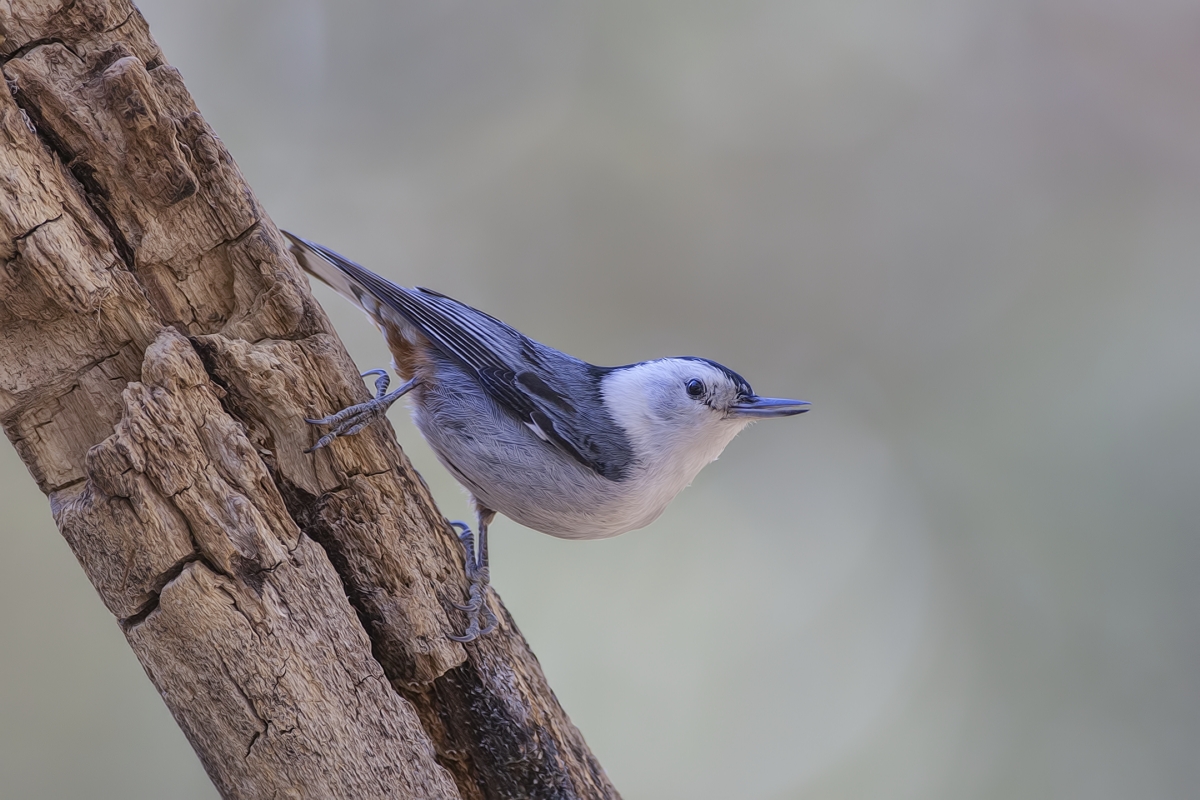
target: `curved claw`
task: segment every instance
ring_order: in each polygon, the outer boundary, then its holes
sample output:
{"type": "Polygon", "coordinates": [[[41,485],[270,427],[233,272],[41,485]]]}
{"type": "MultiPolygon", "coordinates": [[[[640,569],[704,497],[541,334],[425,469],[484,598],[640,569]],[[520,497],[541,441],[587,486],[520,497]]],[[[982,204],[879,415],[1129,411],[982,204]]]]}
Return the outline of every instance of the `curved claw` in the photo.
{"type": "Polygon", "coordinates": [[[486,602],[490,575],[487,564],[486,541],[487,523],[495,513],[490,511],[487,516],[480,516],[480,553],[475,553],[475,535],[469,525],[460,521],[447,521],[454,530],[465,552],[465,572],[469,582],[467,603],[461,604],[451,601],[451,605],[466,614],[468,623],[463,635],[447,634],[451,640],[464,643],[472,641],[498,628],[498,619],[486,602]]]}
{"type": "Polygon", "coordinates": [[[370,375],[376,375],[380,376],[375,380],[376,399],[380,399],[386,395],[387,389],[390,383],[390,378],[386,370],[382,369],[372,369],[360,374],[360,377],[365,378],[370,375]]]}
{"type": "Polygon", "coordinates": [[[481,629],[479,625],[479,614],[472,614],[467,628],[462,636],[457,636],[452,634],[448,634],[448,638],[457,642],[464,643],[472,641],[495,630],[498,626],[498,619],[485,603],[481,609],[486,612],[487,624],[481,629]]]}
{"type": "Polygon", "coordinates": [[[488,624],[480,631],[479,635],[484,635],[493,631],[498,627],[498,619],[488,606],[485,604],[483,608],[489,620],[488,624]]]}
{"type": "Polygon", "coordinates": [[[467,642],[492,631],[498,626],[498,620],[486,601],[488,586],[488,571],[486,567],[476,568],[468,561],[468,576],[471,581],[468,593],[468,600],[464,605],[450,601],[455,608],[466,613],[468,625],[462,636],[449,635],[453,641],[467,642]],[[486,624],[481,628],[481,617],[486,624]]]}
{"type": "Polygon", "coordinates": [[[486,584],[473,578],[468,593],[468,601],[464,606],[450,601],[455,608],[467,612],[472,616],[476,615],[479,610],[484,604],[484,598],[486,590],[486,584]]]}
{"type": "Polygon", "coordinates": [[[305,453],[311,453],[330,444],[337,437],[337,433],[330,433],[323,436],[313,445],[309,448],[305,450],[305,453]]]}
{"type": "Polygon", "coordinates": [[[452,634],[448,634],[446,638],[462,643],[470,642],[479,637],[482,633],[477,624],[470,625],[461,637],[452,634]]]}
{"type": "MultiPolygon", "coordinates": [[[[457,536],[465,551],[465,571],[468,578],[475,584],[480,570],[479,559],[475,552],[475,539],[474,534],[468,525],[460,521],[450,521],[449,524],[460,531],[457,536]]],[[[486,575],[483,580],[486,582],[486,575]]]]}

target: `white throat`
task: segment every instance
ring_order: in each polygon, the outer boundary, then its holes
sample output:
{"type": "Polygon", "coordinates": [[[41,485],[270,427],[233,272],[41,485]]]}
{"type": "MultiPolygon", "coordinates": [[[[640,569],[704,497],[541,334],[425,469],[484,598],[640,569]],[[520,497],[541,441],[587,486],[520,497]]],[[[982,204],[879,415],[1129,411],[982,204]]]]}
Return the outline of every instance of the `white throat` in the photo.
{"type": "Polygon", "coordinates": [[[748,423],[743,420],[725,418],[711,409],[697,407],[691,415],[664,415],[664,392],[681,392],[686,378],[673,374],[680,369],[669,360],[644,363],[614,371],[604,377],[601,387],[603,400],[614,420],[627,433],[638,461],[630,478],[632,501],[643,505],[644,525],[656,518],[670,501],[691,482],[703,467],[716,459],[728,444],[748,423]]]}

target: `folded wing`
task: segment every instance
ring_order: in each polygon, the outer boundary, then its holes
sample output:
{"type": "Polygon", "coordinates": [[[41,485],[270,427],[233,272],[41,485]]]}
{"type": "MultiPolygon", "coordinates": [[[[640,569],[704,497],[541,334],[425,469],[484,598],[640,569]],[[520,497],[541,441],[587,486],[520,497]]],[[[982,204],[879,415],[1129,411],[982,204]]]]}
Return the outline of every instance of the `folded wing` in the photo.
{"type": "Polygon", "coordinates": [[[442,354],[461,365],[500,406],[530,428],[531,432],[605,478],[616,481],[625,477],[632,463],[631,443],[604,411],[599,392],[599,378],[607,371],[535,342],[496,318],[429,289],[401,287],[322,246],[285,232],[302,267],[385,324],[396,312],[418,329],[442,354]]]}

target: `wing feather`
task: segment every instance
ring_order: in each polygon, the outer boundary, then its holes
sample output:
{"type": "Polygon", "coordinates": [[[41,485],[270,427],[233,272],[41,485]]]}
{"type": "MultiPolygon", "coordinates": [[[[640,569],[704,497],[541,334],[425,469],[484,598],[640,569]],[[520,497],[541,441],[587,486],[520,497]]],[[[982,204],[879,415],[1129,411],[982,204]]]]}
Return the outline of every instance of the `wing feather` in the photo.
{"type": "Polygon", "coordinates": [[[321,246],[286,232],[303,267],[373,315],[379,316],[374,300],[401,314],[446,356],[464,367],[496,402],[543,439],[607,479],[620,480],[634,461],[628,438],[603,409],[598,379],[604,370],[537,343],[494,317],[432,290],[403,288],[321,246]],[[591,415],[577,413],[577,405],[586,402],[591,415]]]}

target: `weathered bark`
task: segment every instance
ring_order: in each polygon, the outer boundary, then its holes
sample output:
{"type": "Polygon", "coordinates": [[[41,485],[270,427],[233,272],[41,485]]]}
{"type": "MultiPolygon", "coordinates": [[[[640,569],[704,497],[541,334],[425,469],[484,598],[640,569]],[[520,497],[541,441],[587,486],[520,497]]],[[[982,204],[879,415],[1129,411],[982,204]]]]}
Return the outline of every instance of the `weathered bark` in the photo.
{"type": "Polygon", "coordinates": [[[315,436],[304,420],[367,397],[358,373],[235,164],[196,109],[177,71],[166,63],[137,10],[124,0],[15,0],[0,5],[0,56],[10,92],[0,92],[0,416],[4,429],[50,501],[60,529],[224,797],[615,798],[617,794],[548,688],[536,660],[496,596],[491,597],[501,628],[465,648],[446,636],[466,624],[452,603],[466,597],[459,545],[384,424],[309,456],[303,453],[315,436]]]}

